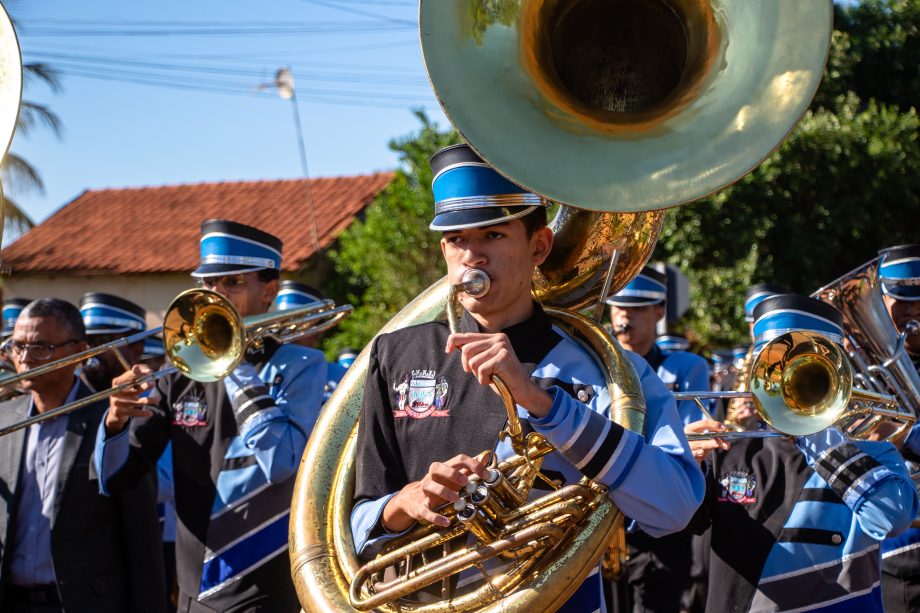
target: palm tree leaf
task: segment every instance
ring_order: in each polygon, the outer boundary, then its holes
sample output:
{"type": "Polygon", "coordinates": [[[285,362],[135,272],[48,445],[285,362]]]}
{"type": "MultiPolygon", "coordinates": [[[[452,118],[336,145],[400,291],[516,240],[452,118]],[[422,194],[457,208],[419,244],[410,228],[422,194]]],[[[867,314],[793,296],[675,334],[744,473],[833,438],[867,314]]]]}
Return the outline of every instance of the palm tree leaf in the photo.
{"type": "Polygon", "coordinates": [[[47,64],[39,62],[23,63],[23,75],[26,82],[40,81],[46,84],[54,93],[58,93],[62,91],[63,87],[58,74],[56,70],[47,64]]]}
{"type": "Polygon", "coordinates": [[[10,242],[21,235],[27,232],[36,225],[32,220],[16,202],[4,194],[2,200],[2,218],[0,218],[0,232],[3,237],[5,243],[10,242]]]}
{"type": "Polygon", "coordinates": [[[27,161],[14,153],[8,152],[4,158],[1,166],[0,164],[0,174],[3,178],[3,182],[13,192],[21,193],[25,191],[34,190],[44,194],[44,184],[39,171],[27,161]]]}
{"type": "Polygon", "coordinates": [[[62,125],[59,117],[46,106],[41,104],[23,100],[21,104],[17,125],[17,129],[26,135],[30,134],[35,125],[39,123],[52,130],[59,139],[62,137],[62,125]]]}

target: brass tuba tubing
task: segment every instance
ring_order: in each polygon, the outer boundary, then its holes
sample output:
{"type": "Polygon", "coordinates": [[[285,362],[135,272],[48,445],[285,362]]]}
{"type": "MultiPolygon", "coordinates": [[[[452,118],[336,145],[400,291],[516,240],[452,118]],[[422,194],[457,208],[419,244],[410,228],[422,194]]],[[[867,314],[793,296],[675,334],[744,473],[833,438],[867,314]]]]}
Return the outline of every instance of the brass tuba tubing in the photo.
{"type": "Polygon", "coordinates": [[[361,599],[360,586],[372,575],[365,569],[361,569],[352,584],[350,596],[354,607],[365,612],[413,593],[443,578],[464,569],[484,562],[495,557],[508,549],[523,545],[535,540],[558,542],[564,535],[564,529],[549,523],[543,523],[525,529],[497,540],[473,550],[462,550],[451,555],[449,562],[441,564],[435,568],[423,570],[386,590],[372,595],[365,599],[361,599]]]}

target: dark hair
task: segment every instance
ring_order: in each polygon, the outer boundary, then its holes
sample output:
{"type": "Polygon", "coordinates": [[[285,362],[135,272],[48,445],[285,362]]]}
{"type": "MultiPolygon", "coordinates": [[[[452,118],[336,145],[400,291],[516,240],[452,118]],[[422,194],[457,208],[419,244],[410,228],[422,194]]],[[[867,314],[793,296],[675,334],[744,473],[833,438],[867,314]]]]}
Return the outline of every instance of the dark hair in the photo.
{"type": "Polygon", "coordinates": [[[535,210],[520,218],[524,226],[529,239],[536,232],[547,225],[547,214],[546,207],[542,206],[538,206],[535,210]]]}
{"type": "Polygon", "coordinates": [[[259,281],[264,282],[269,282],[280,278],[280,271],[276,269],[269,269],[260,269],[257,273],[257,277],[259,281]]]}
{"type": "Polygon", "coordinates": [[[20,315],[21,318],[38,317],[50,317],[54,318],[69,331],[71,340],[85,341],[86,337],[84,321],[77,307],[67,301],[55,298],[42,298],[34,301],[27,305],[20,315]]]}

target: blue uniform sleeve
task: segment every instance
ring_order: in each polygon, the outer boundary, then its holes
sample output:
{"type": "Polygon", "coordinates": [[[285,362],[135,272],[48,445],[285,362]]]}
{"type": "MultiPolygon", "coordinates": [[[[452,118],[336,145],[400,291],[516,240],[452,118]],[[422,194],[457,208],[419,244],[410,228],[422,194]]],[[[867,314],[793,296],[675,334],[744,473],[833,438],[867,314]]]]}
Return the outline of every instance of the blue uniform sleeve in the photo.
{"type": "Polygon", "coordinates": [[[100,493],[104,495],[111,495],[107,485],[109,480],[127,463],[130,451],[130,440],[129,435],[130,421],[123,431],[116,435],[108,437],[105,427],[105,422],[103,418],[97,431],[93,457],[94,468],[99,478],[100,493]]]}
{"type": "Polygon", "coordinates": [[[855,513],[861,528],[866,534],[878,540],[899,534],[908,528],[920,508],[917,491],[910,477],[906,466],[896,448],[891,443],[855,441],[849,441],[834,427],[813,435],[798,437],[797,443],[809,463],[815,470],[855,513]]]}
{"type": "Polygon", "coordinates": [[[686,526],[701,503],[705,492],[704,478],[698,464],[693,460],[672,395],[644,360],[634,354],[626,352],[638,373],[647,408],[645,437],[622,427],[604,415],[579,402],[558,388],[550,388],[554,405],[544,418],[530,420],[536,431],[544,435],[566,459],[588,477],[609,487],[612,499],[626,515],[636,519],[640,527],[652,536],[658,537],[681,530],[686,526]]]}
{"type": "Polygon", "coordinates": [[[326,377],[326,362],[321,352],[296,345],[284,345],[278,349],[260,374],[252,364],[244,362],[223,381],[245,446],[253,451],[257,462],[270,483],[280,483],[292,476],[298,467],[308,438],[321,408],[326,377]]]}
{"type": "Polygon", "coordinates": [[[381,518],[385,506],[396,493],[390,494],[374,500],[364,500],[353,508],[351,516],[351,527],[356,550],[362,558],[371,558],[377,555],[382,547],[387,542],[405,534],[414,528],[415,523],[404,531],[397,533],[387,532],[382,526],[381,518]]]}

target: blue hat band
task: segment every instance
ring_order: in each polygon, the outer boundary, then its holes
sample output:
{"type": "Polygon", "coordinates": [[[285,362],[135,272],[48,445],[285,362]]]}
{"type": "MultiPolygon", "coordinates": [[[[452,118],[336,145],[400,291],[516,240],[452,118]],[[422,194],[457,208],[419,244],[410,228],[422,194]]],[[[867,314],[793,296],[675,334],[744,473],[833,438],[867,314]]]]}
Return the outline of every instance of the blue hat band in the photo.
{"type": "Polygon", "coordinates": [[[18,318],[24,307],[14,306],[16,307],[4,307],[2,310],[2,334],[11,334],[18,318]]]}
{"type": "Polygon", "coordinates": [[[647,276],[641,274],[636,277],[619,292],[605,301],[609,304],[616,306],[622,305],[627,306],[635,306],[655,304],[667,300],[667,291],[665,285],[647,276]]]}
{"type": "Polygon", "coordinates": [[[884,262],[879,270],[879,274],[883,293],[899,300],[915,301],[920,299],[920,258],[906,258],[898,260],[884,262]]]}
{"type": "Polygon", "coordinates": [[[746,299],[744,304],[745,316],[745,320],[749,322],[754,322],[753,313],[755,306],[767,298],[777,294],[774,292],[765,291],[765,292],[758,293],[751,296],[746,299]]]}
{"type": "Polygon", "coordinates": [[[323,300],[309,293],[296,290],[282,290],[277,296],[275,300],[275,309],[279,311],[319,303],[323,300]]]}
{"type": "Polygon", "coordinates": [[[482,208],[515,207],[533,207],[542,205],[544,201],[538,196],[531,193],[521,193],[517,194],[508,194],[464,197],[440,201],[435,204],[435,215],[445,213],[482,208]]]}
{"type": "Polygon", "coordinates": [[[132,313],[111,306],[91,303],[83,306],[80,310],[88,334],[118,333],[132,330],[139,331],[146,329],[146,322],[132,313]]]}
{"type": "Polygon", "coordinates": [[[432,183],[432,189],[435,202],[439,203],[452,200],[512,194],[523,194],[527,192],[504,177],[487,164],[481,163],[466,163],[449,166],[435,176],[432,183]]]}
{"type": "Polygon", "coordinates": [[[211,271],[199,275],[204,276],[222,275],[250,270],[267,269],[280,269],[281,263],[281,253],[273,248],[257,241],[225,233],[215,233],[207,233],[201,238],[200,245],[201,262],[202,266],[217,265],[232,267],[228,269],[211,271]],[[236,268],[244,270],[234,270],[236,268]]]}
{"type": "Polygon", "coordinates": [[[758,350],[762,345],[786,333],[794,331],[811,331],[825,335],[834,342],[843,345],[844,331],[837,324],[827,319],[807,312],[790,309],[782,309],[768,312],[754,323],[755,346],[758,350]]]}
{"type": "Polygon", "coordinates": [[[143,350],[144,354],[152,356],[161,356],[165,355],[165,349],[163,345],[163,342],[157,339],[148,339],[144,341],[144,348],[143,350]]]}

